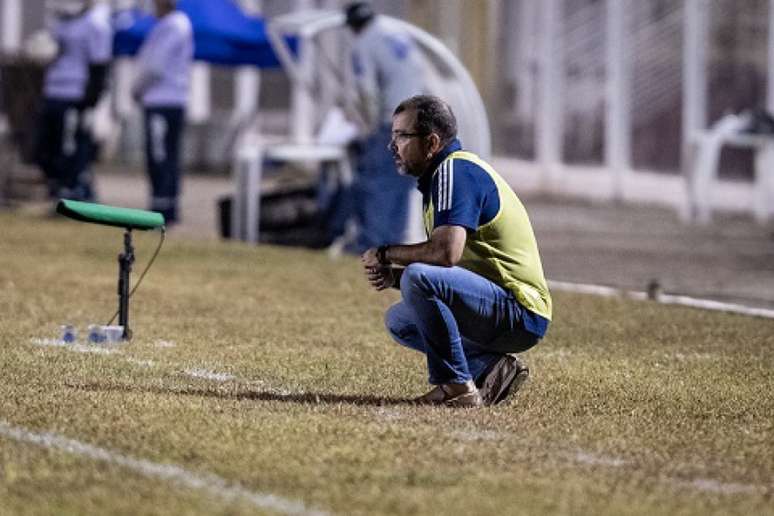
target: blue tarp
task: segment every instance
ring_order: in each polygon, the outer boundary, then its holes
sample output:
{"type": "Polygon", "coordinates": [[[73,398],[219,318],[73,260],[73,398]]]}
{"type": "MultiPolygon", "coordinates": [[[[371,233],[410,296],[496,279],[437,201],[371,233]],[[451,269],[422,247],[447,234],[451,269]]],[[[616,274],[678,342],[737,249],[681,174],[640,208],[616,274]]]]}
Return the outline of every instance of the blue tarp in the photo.
{"type": "MultiPolygon", "coordinates": [[[[271,46],[266,32],[264,18],[246,15],[233,0],[180,0],[177,7],[190,18],[193,27],[195,50],[195,59],[223,65],[252,65],[263,68],[275,68],[281,66],[271,46]]],[[[119,12],[114,16],[115,34],[113,45],[113,52],[115,56],[135,55],[145,38],[157,21],[155,17],[137,10],[119,12]]],[[[290,40],[291,49],[295,51],[296,41],[290,40]]]]}

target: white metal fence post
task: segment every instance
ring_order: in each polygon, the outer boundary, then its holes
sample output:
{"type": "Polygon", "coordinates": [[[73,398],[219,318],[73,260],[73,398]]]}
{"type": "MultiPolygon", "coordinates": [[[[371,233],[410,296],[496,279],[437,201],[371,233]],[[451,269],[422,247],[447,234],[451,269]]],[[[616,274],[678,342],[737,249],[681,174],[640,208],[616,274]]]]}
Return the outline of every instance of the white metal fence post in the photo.
{"type": "MultiPolygon", "coordinates": [[[[248,133],[256,121],[255,116],[259,108],[260,76],[259,67],[250,65],[238,67],[235,74],[234,91],[234,102],[231,119],[240,125],[247,125],[239,128],[242,134],[248,133]]],[[[240,5],[247,14],[255,16],[261,14],[262,0],[242,0],[240,5]]],[[[242,142],[236,142],[238,146],[242,142]]]]}
{"type": "MultiPolygon", "coordinates": [[[[774,210],[774,144],[768,144],[757,152],[755,169],[755,187],[757,191],[755,211],[757,222],[766,223],[774,210]]],[[[767,86],[766,109],[768,113],[774,113],[774,0],[769,0],[768,27],[767,72],[767,86]]]]}
{"type": "Polygon", "coordinates": [[[561,151],[563,139],[562,116],[562,96],[563,52],[560,29],[562,0],[544,0],[541,4],[541,23],[542,29],[539,45],[539,108],[536,131],[536,139],[537,157],[542,169],[541,183],[544,189],[551,190],[556,185],[561,169],[561,151]]]}
{"type": "Polygon", "coordinates": [[[539,4],[530,0],[508,3],[508,8],[514,14],[510,15],[515,18],[516,43],[514,51],[512,42],[510,49],[513,61],[512,65],[514,69],[511,73],[516,84],[518,94],[514,108],[517,116],[525,118],[533,119],[535,111],[534,103],[536,86],[532,69],[536,55],[536,44],[533,30],[540,6],[539,4]]]}
{"type": "Polygon", "coordinates": [[[260,72],[255,66],[241,66],[236,70],[234,88],[235,96],[232,117],[240,123],[243,123],[257,112],[260,89],[260,72]]]}
{"type": "Polygon", "coordinates": [[[21,48],[22,8],[22,4],[21,0],[2,0],[0,3],[0,23],[0,50],[2,53],[11,54],[18,52],[21,48]]]}
{"type": "MultiPolygon", "coordinates": [[[[293,84],[291,95],[291,135],[294,142],[307,144],[313,142],[313,137],[316,112],[311,90],[314,79],[315,48],[313,43],[302,36],[298,43],[297,56],[298,70],[301,77],[300,81],[293,84]]],[[[313,3],[309,0],[296,0],[295,10],[312,9],[313,3]]]]}
{"type": "Polygon", "coordinates": [[[681,166],[685,183],[685,199],[680,211],[684,221],[691,221],[696,215],[692,199],[696,180],[693,164],[696,158],[697,134],[706,129],[707,121],[706,105],[707,100],[706,55],[707,31],[707,15],[709,8],[707,0],[686,0],[684,15],[683,72],[683,84],[681,166]]]}
{"type": "Polygon", "coordinates": [[[768,113],[774,113],[774,0],[769,0],[768,25],[768,37],[767,60],[767,90],[766,105],[768,113]]]}
{"type": "Polygon", "coordinates": [[[210,85],[211,75],[210,65],[206,63],[195,61],[191,69],[191,78],[190,93],[187,116],[188,121],[192,123],[203,123],[209,120],[211,113],[211,89],[210,85]]]}
{"type": "Polygon", "coordinates": [[[629,0],[607,0],[607,17],[606,21],[607,41],[606,86],[605,138],[604,143],[605,162],[608,172],[612,175],[613,199],[622,200],[624,196],[624,184],[631,167],[631,157],[630,90],[629,41],[626,28],[626,14],[629,9],[629,0]]]}

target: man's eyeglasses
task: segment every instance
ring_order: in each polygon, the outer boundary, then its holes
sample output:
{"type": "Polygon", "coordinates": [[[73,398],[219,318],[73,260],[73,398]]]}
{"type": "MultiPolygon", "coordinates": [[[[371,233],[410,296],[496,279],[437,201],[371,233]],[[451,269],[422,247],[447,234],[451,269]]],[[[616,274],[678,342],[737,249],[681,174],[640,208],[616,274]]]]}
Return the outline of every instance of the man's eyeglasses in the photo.
{"type": "Polygon", "coordinates": [[[406,140],[410,138],[418,137],[422,137],[426,136],[425,134],[416,132],[407,132],[397,131],[392,133],[392,140],[395,141],[402,140],[406,140]]]}

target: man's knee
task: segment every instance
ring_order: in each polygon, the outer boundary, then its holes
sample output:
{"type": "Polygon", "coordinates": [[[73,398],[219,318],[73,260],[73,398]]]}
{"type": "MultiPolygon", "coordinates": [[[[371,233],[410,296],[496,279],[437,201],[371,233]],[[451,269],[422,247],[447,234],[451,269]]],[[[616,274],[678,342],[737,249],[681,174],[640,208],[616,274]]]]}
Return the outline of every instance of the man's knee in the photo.
{"type": "Polygon", "coordinates": [[[404,325],[401,322],[399,304],[393,304],[385,313],[384,320],[385,328],[393,337],[400,332],[400,328],[404,325]]]}
{"type": "Polygon", "coordinates": [[[434,266],[421,263],[412,263],[405,268],[402,274],[400,284],[400,290],[404,297],[412,292],[421,291],[426,291],[430,288],[431,284],[429,280],[429,274],[434,266]]]}
{"type": "Polygon", "coordinates": [[[415,322],[415,317],[409,306],[403,302],[399,302],[388,309],[385,315],[385,325],[389,335],[396,343],[419,352],[426,353],[423,341],[415,322]]]}
{"type": "Polygon", "coordinates": [[[404,303],[399,302],[391,306],[385,313],[384,321],[386,330],[393,340],[402,345],[406,346],[413,347],[410,342],[414,336],[416,332],[413,321],[412,321],[404,303]]]}

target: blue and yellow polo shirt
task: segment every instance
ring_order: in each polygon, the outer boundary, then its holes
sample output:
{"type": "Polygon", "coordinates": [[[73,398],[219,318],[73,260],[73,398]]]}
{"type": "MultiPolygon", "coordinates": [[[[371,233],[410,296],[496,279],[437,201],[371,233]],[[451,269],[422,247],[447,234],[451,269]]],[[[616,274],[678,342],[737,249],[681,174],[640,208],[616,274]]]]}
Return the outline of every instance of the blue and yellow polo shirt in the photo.
{"type": "Polygon", "coordinates": [[[488,279],[513,293],[517,301],[526,309],[523,320],[525,330],[542,337],[546,331],[552,315],[552,302],[543,270],[534,233],[525,208],[511,188],[493,168],[474,154],[462,150],[459,141],[455,139],[436,156],[428,172],[419,179],[418,186],[423,196],[425,230],[429,236],[435,228],[445,225],[457,225],[467,229],[467,239],[461,260],[458,265],[488,279]]]}

